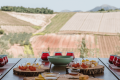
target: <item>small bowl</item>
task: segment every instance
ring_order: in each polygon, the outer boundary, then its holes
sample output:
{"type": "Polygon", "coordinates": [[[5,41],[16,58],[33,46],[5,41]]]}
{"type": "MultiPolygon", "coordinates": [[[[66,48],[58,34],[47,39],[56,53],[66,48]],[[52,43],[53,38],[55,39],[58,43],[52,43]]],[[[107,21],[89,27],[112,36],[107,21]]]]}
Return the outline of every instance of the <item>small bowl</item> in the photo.
{"type": "Polygon", "coordinates": [[[43,74],[42,72],[42,77],[43,75],[44,79],[48,80],[46,79],[57,79],[60,75],[60,73],[54,72],[55,73],[51,72],[52,73],[48,72],[44,72],[43,74]]]}

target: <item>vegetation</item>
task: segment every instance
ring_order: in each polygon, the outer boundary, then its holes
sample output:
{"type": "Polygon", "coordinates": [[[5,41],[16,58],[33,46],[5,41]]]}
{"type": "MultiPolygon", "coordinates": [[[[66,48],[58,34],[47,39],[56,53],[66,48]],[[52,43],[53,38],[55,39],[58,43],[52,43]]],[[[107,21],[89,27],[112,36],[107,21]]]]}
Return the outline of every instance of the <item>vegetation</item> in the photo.
{"type": "MultiPolygon", "coordinates": [[[[80,58],[88,57],[88,54],[87,54],[89,49],[86,47],[85,38],[82,38],[82,43],[81,43],[81,47],[79,48],[79,50],[81,54],[80,54],[80,58]]],[[[79,46],[80,46],[80,45],[79,46]]]]}
{"type": "Polygon", "coordinates": [[[4,33],[4,30],[0,30],[0,35],[4,33]]]}
{"type": "MultiPolygon", "coordinates": [[[[1,38],[1,40],[9,42],[4,44],[6,44],[6,47],[7,47],[9,43],[12,45],[17,44],[21,44],[19,45],[24,46],[24,52],[26,55],[30,54],[28,55],[33,55],[34,57],[34,53],[30,43],[29,40],[32,35],[31,33],[9,33],[8,35],[4,34],[1,38]]],[[[5,51],[10,48],[6,48],[4,46],[1,46],[5,49],[3,51],[5,51]]],[[[5,53],[6,52],[4,52],[4,53],[5,53]]],[[[7,52],[7,54],[8,54],[8,53],[7,52]]]]}
{"type": "Polygon", "coordinates": [[[53,10],[46,8],[27,8],[20,6],[21,7],[17,6],[19,7],[13,6],[2,6],[1,9],[3,11],[13,11],[17,12],[30,13],[35,13],[48,14],[53,14],[53,10]]]}
{"type": "Polygon", "coordinates": [[[33,49],[31,46],[31,44],[29,45],[24,45],[24,53],[27,54],[33,55],[34,54],[33,49]]]}
{"type": "Polygon", "coordinates": [[[91,11],[92,13],[96,13],[96,12],[100,13],[104,13],[113,12],[120,12],[120,10],[118,9],[113,10],[113,9],[106,10],[102,9],[101,9],[97,11],[91,11]]]}
{"type": "Polygon", "coordinates": [[[97,11],[105,11],[103,8],[99,10],[97,11]]]}
{"type": "MultiPolygon", "coordinates": [[[[84,58],[82,59],[86,58],[91,57],[97,56],[95,57],[100,57],[99,50],[98,48],[91,49],[91,45],[89,50],[86,46],[86,44],[85,35],[82,39],[82,41],[79,41],[78,45],[78,49],[80,53],[80,58],[84,58]],[[88,53],[89,53],[89,54],[88,55],[88,53]]],[[[96,34],[96,36],[97,36],[97,35],[96,34]]],[[[96,45],[97,45],[97,44],[96,43],[96,45]]]]}
{"type": "Polygon", "coordinates": [[[34,36],[41,35],[45,35],[45,33],[41,32],[40,33],[34,34],[32,35],[34,36]]]}
{"type": "Polygon", "coordinates": [[[46,28],[43,32],[44,33],[57,33],[64,24],[75,14],[74,12],[71,12],[67,13],[59,13],[53,18],[52,18],[51,22],[46,28]]]}
{"type": "Polygon", "coordinates": [[[16,44],[20,44],[21,46],[25,45],[29,45],[30,44],[29,40],[32,35],[31,33],[9,33],[8,35],[4,34],[1,38],[1,40],[5,40],[10,42],[12,45],[16,44]]]}
{"type": "Polygon", "coordinates": [[[0,26],[3,25],[7,25],[20,26],[36,26],[28,22],[20,20],[14,17],[13,17],[6,13],[2,11],[0,11],[0,26]]]}
{"type": "Polygon", "coordinates": [[[41,26],[30,26],[33,28],[37,30],[41,29],[41,26]]]}
{"type": "Polygon", "coordinates": [[[8,43],[10,42],[3,40],[0,39],[0,55],[7,55],[8,58],[12,58],[13,56],[13,55],[8,53],[6,50],[9,49],[8,43]]]}

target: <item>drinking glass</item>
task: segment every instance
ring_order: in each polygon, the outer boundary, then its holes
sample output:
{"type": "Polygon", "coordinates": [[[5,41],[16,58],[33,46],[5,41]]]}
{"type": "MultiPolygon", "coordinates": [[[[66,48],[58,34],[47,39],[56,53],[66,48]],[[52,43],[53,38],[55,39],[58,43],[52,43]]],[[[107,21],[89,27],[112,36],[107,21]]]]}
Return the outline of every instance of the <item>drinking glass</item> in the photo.
{"type": "Polygon", "coordinates": [[[120,58],[120,56],[115,56],[113,60],[113,64],[116,66],[117,58],[120,58]]]}
{"type": "Polygon", "coordinates": [[[119,67],[120,67],[120,57],[118,57],[116,62],[116,66],[119,67]]]}
{"type": "Polygon", "coordinates": [[[48,58],[46,57],[50,56],[49,53],[50,52],[43,52],[41,58],[43,60],[48,60],[48,58]]]}
{"type": "Polygon", "coordinates": [[[110,64],[114,64],[113,63],[114,56],[118,56],[116,55],[110,55],[109,62],[110,64]]]}
{"type": "Polygon", "coordinates": [[[55,56],[62,56],[62,53],[60,52],[55,52],[55,56]]]}
{"type": "Polygon", "coordinates": [[[75,57],[73,52],[72,52],[67,52],[66,56],[73,56],[73,60],[75,57]]]}

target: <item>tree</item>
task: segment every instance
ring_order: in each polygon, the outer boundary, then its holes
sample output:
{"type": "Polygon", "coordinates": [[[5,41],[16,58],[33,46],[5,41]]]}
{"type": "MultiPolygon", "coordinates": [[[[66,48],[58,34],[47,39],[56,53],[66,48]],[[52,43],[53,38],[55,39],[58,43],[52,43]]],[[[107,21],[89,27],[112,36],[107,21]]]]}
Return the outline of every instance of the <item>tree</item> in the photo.
{"type": "Polygon", "coordinates": [[[99,10],[97,11],[105,11],[103,8],[99,10]]]}
{"type": "Polygon", "coordinates": [[[87,54],[89,49],[86,47],[85,38],[82,38],[82,41],[80,51],[81,54],[80,55],[81,59],[82,58],[89,56],[87,54]]]}
{"type": "Polygon", "coordinates": [[[36,13],[49,14],[53,14],[53,10],[46,8],[28,8],[30,7],[26,8],[21,6],[15,7],[17,6],[2,6],[1,9],[3,11],[13,11],[18,12],[31,13],[36,13]]]}

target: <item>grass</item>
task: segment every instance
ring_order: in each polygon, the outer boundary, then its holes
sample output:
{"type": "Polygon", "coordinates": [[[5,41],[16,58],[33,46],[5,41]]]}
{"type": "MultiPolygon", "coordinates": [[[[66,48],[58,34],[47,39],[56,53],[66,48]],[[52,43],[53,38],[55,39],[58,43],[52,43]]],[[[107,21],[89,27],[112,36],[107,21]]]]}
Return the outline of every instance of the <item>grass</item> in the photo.
{"type": "Polygon", "coordinates": [[[52,18],[51,22],[46,28],[43,32],[44,33],[57,33],[66,22],[76,13],[74,12],[70,12],[68,13],[57,13],[57,15],[53,18],[52,18]]]}
{"type": "Polygon", "coordinates": [[[6,13],[2,11],[0,11],[0,25],[7,25],[20,26],[36,26],[30,23],[22,20],[16,19],[18,18],[13,17],[6,13]]]}
{"type": "Polygon", "coordinates": [[[30,26],[33,28],[37,30],[41,29],[41,26],[30,26]]]}
{"type": "Polygon", "coordinates": [[[43,35],[45,35],[45,33],[41,32],[40,33],[34,34],[31,36],[43,35]]]}

